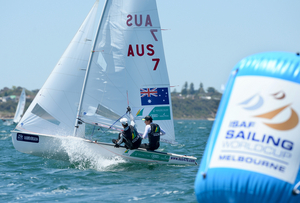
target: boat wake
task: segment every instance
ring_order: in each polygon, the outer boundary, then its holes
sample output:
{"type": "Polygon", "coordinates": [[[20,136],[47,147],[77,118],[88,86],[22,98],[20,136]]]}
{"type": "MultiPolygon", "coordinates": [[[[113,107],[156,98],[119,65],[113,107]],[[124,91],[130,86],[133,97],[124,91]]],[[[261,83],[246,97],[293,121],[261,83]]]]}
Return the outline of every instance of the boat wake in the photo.
{"type": "Polygon", "coordinates": [[[75,140],[70,138],[71,139],[62,139],[62,147],[63,149],[67,154],[69,158],[69,162],[74,165],[75,168],[82,170],[93,169],[99,171],[106,171],[114,168],[112,167],[121,163],[125,163],[128,162],[120,157],[116,157],[110,158],[99,156],[99,152],[98,154],[93,148],[90,148],[89,144],[83,141],[79,140],[75,140]]]}

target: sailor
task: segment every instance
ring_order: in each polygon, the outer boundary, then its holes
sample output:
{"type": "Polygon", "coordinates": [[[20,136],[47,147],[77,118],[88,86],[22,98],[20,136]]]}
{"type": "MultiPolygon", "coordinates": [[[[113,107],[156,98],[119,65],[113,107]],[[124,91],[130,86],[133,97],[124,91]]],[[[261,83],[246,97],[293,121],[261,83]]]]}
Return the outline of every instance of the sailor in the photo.
{"type": "Polygon", "coordinates": [[[146,124],[144,133],[142,137],[144,139],[148,138],[149,142],[149,143],[142,144],[141,143],[140,148],[145,148],[148,150],[155,150],[159,148],[160,144],[160,136],[166,134],[165,132],[158,124],[152,123],[152,117],[148,115],[143,119],[145,123],[146,124]]]}
{"type": "Polygon", "coordinates": [[[139,148],[140,144],[141,144],[142,140],[141,136],[139,135],[135,127],[135,124],[134,119],[131,113],[131,109],[128,105],[127,110],[127,112],[129,112],[131,122],[129,126],[128,123],[128,119],[126,118],[122,118],[120,121],[120,122],[125,130],[123,132],[119,134],[119,139],[117,140],[113,139],[112,142],[116,145],[114,146],[118,148],[122,143],[126,143],[125,144],[126,149],[135,149],[139,148]]]}

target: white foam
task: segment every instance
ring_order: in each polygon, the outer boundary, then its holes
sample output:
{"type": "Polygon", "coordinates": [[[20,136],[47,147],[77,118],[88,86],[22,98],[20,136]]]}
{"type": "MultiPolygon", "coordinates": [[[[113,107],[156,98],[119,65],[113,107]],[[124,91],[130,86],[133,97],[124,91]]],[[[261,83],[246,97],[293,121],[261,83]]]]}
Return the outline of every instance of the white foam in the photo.
{"type": "Polygon", "coordinates": [[[72,139],[72,137],[67,138],[69,139],[62,139],[62,146],[64,150],[65,150],[69,157],[69,161],[76,166],[76,168],[83,170],[90,169],[94,169],[100,171],[105,171],[110,170],[110,167],[117,164],[126,162],[125,160],[120,157],[106,158],[97,153],[93,148],[89,148],[90,144],[85,142],[82,140],[72,139]]]}

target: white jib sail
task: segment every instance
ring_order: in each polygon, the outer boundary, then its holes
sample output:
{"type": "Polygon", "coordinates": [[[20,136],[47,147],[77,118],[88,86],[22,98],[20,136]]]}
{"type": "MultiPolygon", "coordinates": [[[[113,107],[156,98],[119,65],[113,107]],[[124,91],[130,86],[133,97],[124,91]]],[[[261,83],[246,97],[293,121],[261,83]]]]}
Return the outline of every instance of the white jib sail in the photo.
{"type": "MultiPolygon", "coordinates": [[[[95,123],[102,126],[109,127],[126,112],[126,108],[128,105],[132,108],[132,112],[135,117],[137,128],[140,133],[144,132],[145,124],[141,119],[147,115],[152,115],[154,122],[158,124],[165,130],[167,134],[161,137],[162,141],[173,143],[175,140],[169,81],[162,41],[161,29],[155,0],[107,0],[99,26],[89,67],[80,115],[81,119],[88,123],[95,123]]],[[[118,121],[113,127],[123,129],[118,121]]]]}
{"type": "Polygon", "coordinates": [[[22,114],[23,116],[26,101],[26,97],[25,90],[23,89],[19,98],[19,100],[15,114],[13,121],[13,122],[17,123],[21,120],[22,114]]]}
{"type": "Polygon", "coordinates": [[[38,93],[23,117],[17,127],[18,130],[28,131],[38,133],[57,135],[72,135],[77,112],[78,104],[85,74],[92,47],[92,42],[94,37],[95,27],[95,22],[99,1],[97,0],[93,7],[89,13],[57,64],[45,83],[38,93]]]}

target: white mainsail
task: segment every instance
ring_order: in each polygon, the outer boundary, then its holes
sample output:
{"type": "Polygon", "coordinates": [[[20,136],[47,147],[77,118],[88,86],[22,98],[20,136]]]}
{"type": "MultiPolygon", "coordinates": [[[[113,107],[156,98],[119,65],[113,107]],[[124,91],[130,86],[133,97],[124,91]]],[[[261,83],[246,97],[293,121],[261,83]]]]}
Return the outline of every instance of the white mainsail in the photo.
{"type": "Polygon", "coordinates": [[[99,1],[97,0],[86,18],[72,40],[52,72],[43,86],[38,93],[23,117],[17,126],[18,130],[30,132],[57,135],[72,135],[79,101],[87,65],[91,50],[94,37],[95,27],[95,22],[99,1]]]}
{"type": "Polygon", "coordinates": [[[14,123],[18,123],[21,119],[22,116],[24,112],[26,100],[26,97],[25,90],[23,89],[19,98],[19,100],[15,114],[13,121],[14,123]]]}
{"type": "MultiPolygon", "coordinates": [[[[171,101],[169,80],[163,48],[161,29],[155,0],[133,0],[129,1],[117,0],[106,1],[106,3],[98,29],[91,59],[88,68],[82,102],[79,114],[79,118],[85,122],[107,127],[107,128],[113,125],[117,119],[124,115],[127,105],[131,107],[137,124],[137,128],[140,133],[144,132],[145,125],[141,119],[147,115],[151,115],[156,123],[160,125],[167,133],[167,134],[160,138],[165,142],[174,143],[175,139],[171,101]]],[[[117,123],[113,126],[121,129],[120,123],[117,123]]]]}

